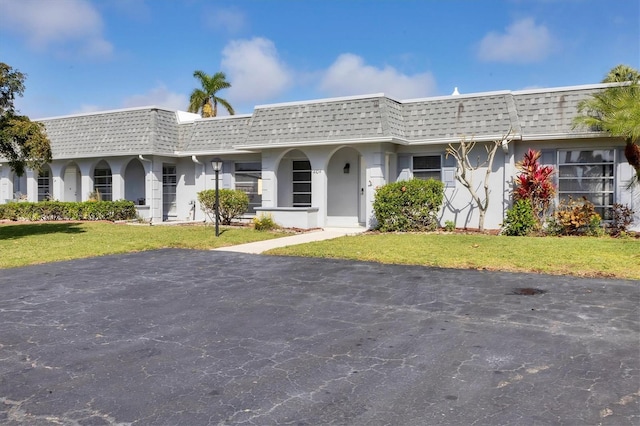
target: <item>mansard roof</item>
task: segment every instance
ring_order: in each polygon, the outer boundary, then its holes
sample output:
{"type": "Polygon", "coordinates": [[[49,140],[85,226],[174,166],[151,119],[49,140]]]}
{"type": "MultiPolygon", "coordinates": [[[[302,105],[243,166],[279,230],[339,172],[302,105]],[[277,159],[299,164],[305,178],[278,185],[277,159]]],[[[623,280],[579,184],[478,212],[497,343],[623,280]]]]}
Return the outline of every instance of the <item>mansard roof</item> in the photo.
{"type": "Polygon", "coordinates": [[[453,142],[463,137],[490,140],[504,135],[511,129],[516,137],[522,139],[544,139],[584,137],[595,134],[584,129],[573,129],[572,125],[579,101],[608,86],[596,85],[521,91],[506,91],[446,96],[398,101],[379,94],[257,106],[252,114],[202,119],[195,115],[153,107],[117,110],[38,120],[44,123],[51,142],[54,159],[139,154],[176,156],[233,152],[240,150],[257,150],[271,147],[355,143],[383,141],[408,145],[453,142]]]}
{"type": "Polygon", "coordinates": [[[175,144],[178,139],[178,126],[175,112],[153,108],[134,108],[53,118],[40,120],[45,126],[47,135],[50,139],[53,158],[74,158],[98,156],[111,156],[135,154],[175,154],[175,144]]]}

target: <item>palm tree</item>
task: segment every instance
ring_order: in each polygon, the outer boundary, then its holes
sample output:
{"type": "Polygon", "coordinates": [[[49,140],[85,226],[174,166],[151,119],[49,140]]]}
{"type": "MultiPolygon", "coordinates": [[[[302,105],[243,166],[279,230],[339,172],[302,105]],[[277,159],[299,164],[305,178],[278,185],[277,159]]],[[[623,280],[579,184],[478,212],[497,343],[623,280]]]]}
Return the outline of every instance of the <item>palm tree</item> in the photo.
{"type": "Polygon", "coordinates": [[[188,109],[189,112],[201,112],[202,117],[217,117],[217,107],[219,102],[228,111],[230,115],[234,115],[235,111],[228,101],[215,95],[217,92],[223,89],[232,87],[230,83],[226,81],[226,75],[222,72],[218,72],[211,76],[199,70],[194,72],[194,77],[198,79],[202,87],[194,89],[190,97],[190,103],[188,109]],[[210,106],[213,101],[213,107],[210,106]]]}
{"type": "Polygon", "coordinates": [[[640,81],[640,72],[637,70],[629,66],[623,64],[619,64],[610,70],[606,76],[602,81],[602,83],[625,82],[629,81],[632,82],[636,82],[636,83],[640,81]]]}
{"type": "Polygon", "coordinates": [[[640,184],[640,148],[638,144],[640,137],[640,71],[625,65],[618,65],[609,71],[602,83],[610,83],[614,82],[627,83],[608,88],[595,94],[591,98],[581,101],[578,105],[579,114],[574,120],[574,126],[584,126],[595,130],[607,132],[613,136],[621,137],[626,141],[625,156],[630,165],[634,168],[636,173],[635,182],[640,184]]]}

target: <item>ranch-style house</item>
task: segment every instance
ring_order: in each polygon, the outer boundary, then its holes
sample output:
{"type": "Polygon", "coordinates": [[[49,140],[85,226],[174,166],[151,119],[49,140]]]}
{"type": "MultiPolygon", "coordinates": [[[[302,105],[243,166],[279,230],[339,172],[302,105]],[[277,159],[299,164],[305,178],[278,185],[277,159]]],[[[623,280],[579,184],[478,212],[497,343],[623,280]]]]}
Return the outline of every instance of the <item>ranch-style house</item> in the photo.
{"type": "MultiPolygon", "coordinates": [[[[478,227],[478,211],[467,191],[455,178],[456,159],[445,154],[448,144],[457,145],[462,138],[478,141],[471,159],[486,157],[484,145],[503,138],[511,130],[510,143],[503,143],[495,157],[490,176],[490,201],[485,228],[499,229],[512,202],[511,192],[517,164],[529,148],[541,151],[543,164],[554,166],[558,199],[587,197],[606,220],[614,203],[626,205],[636,211],[635,228],[640,227],[640,186],[628,186],[634,171],[623,156],[624,141],[590,129],[572,126],[579,102],[608,85],[601,84],[543,89],[463,94],[400,101],[378,94],[256,106],[252,114],[202,119],[199,115],[155,107],[141,107],[41,119],[52,146],[53,159],[41,172],[30,170],[19,178],[0,157],[0,203],[16,200],[38,200],[83,201],[98,190],[103,200],[129,199],[136,204],[140,216],[150,222],[206,220],[197,201],[197,192],[215,187],[212,159],[219,158],[224,162],[219,177],[219,188],[241,189],[250,196],[249,215],[271,214],[277,223],[286,227],[375,227],[373,204],[376,188],[387,183],[414,178],[442,180],[445,185],[445,203],[439,214],[439,222],[454,221],[457,227],[478,227]]],[[[485,174],[482,169],[475,174],[475,183],[480,189],[485,174]]]]}

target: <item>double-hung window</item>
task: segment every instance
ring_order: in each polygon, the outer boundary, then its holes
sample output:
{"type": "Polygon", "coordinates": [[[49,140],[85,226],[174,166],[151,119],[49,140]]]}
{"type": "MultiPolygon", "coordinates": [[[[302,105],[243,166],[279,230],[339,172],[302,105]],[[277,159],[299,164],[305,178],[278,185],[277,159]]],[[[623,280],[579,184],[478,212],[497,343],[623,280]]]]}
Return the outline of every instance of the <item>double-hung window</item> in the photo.
{"type": "Polygon", "coordinates": [[[602,150],[563,150],[558,152],[558,195],[561,200],[570,198],[577,200],[584,198],[594,204],[596,212],[605,220],[611,219],[611,213],[614,200],[615,176],[615,149],[604,149],[602,150]]]}
{"type": "Polygon", "coordinates": [[[442,180],[442,160],[441,155],[426,155],[422,156],[413,156],[412,161],[412,165],[413,177],[416,178],[426,180],[432,178],[436,180],[442,180]]]}

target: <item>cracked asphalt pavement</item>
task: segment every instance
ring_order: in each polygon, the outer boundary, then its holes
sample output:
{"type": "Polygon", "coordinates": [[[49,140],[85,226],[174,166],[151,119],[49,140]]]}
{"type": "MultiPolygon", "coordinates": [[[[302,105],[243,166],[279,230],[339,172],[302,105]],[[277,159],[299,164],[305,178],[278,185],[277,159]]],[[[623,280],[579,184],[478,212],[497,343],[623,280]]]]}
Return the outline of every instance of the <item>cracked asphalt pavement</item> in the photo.
{"type": "Polygon", "coordinates": [[[0,271],[0,424],[9,425],[529,425],[640,425],[640,281],[630,281],[431,268],[324,259],[278,257],[221,252],[169,249],[79,260],[0,271]]]}

